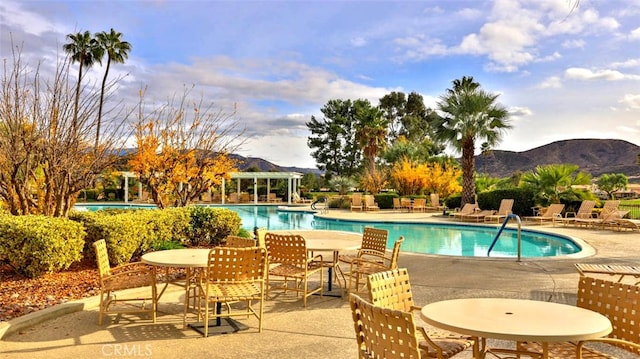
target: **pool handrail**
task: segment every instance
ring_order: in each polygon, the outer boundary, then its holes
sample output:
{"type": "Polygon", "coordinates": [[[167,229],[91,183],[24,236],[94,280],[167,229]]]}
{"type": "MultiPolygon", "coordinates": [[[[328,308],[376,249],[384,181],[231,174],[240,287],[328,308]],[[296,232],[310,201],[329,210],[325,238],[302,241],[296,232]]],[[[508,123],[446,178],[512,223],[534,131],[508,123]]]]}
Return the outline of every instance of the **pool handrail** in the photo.
{"type": "Polygon", "coordinates": [[[517,250],[517,262],[521,262],[521,220],[519,216],[515,214],[509,214],[505,219],[488,250],[487,257],[489,257],[491,252],[497,241],[510,219],[515,219],[518,225],[517,234],[518,245],[517,250]]]}

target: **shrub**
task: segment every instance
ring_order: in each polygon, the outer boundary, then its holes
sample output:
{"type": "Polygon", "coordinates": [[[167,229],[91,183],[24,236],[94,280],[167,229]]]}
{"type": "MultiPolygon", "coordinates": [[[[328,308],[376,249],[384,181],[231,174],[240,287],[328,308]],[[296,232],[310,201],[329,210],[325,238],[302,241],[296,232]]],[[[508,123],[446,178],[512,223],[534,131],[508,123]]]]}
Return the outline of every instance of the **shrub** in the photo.
{"type": "Polygon", "coordinates": [[[397,198],[399,196],[395,193],[379,193],[379,194],[374,195],[375,201],[380,209],[392,209],[393,207],[393,198],[397,198]]]}
{"type": "Polygon", "coordinates": [[[45,273],[50,273],[66,269],[74,262],[81,259],[84,241],[85,232],[81,224],[65,218],[55,218],[44,216],[20,216],[2,215],[0,219],[0,259],[8,261],[19,272],[29,277],[37,277],[45,273]]]}
{"type": "Polygon", "coordinates": [[[190,226],[188,238],[190,245],[197,246],[202,246],[221,245],[226,237],[230,235],[237,235],[241,225],[241,220],[238,214],[231,210],[223,208],[216,208],[197,206],[188,207],[190,214],[190,226]]]}
{"type": "Polygon", "coordinates": [[[502,199],[514,199],[514,203],[512,208],[512,212],[520,216],[527,216],[532,215],[532,208],[534,205],[534,199],[533,201],[534,194],[532,190],[525,188],[513,188],[509,189],[503,189],[485,192],[478,194],[478,204],[481,209],[492,209],[497,210],[499,207],[502,199]]]}

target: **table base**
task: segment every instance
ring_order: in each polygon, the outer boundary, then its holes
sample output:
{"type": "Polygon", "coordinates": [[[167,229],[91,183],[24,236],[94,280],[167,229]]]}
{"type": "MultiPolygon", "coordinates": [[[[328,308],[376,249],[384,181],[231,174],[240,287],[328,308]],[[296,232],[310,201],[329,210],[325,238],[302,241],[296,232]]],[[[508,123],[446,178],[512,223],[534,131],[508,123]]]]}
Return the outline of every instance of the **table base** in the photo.
{"type": "MultiPolygon", "coordinates": [[[[215,319],[210,320],[208,326],[208,335],[218,335],[234,333],[239,331],[248,330],[250,326],[248,326],[230,318],[220,318],[220,324],[216,323],[219,322],[215,319]]],[[[197,322],[188,324],[189,327],[203,335],[204,335],[204,322],[197,322]]]]}

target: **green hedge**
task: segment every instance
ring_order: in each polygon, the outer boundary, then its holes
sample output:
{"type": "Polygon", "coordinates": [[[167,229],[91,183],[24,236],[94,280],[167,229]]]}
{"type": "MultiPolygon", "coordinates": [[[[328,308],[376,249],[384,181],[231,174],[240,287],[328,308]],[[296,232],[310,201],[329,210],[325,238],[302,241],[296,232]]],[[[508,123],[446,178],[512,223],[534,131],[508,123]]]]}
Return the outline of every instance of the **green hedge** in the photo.
{"type": "Polygon", "coordinates": [[[50,273],[66,269],[74,262],[81,259],[84,243],[85,230],[81,224],[65,218],[54,218],[43,216],[23,216],[1,215],[0,220],[0,259],[9,262],[18,272],[30,277],[36,277],[46,273],[50,273]]]}

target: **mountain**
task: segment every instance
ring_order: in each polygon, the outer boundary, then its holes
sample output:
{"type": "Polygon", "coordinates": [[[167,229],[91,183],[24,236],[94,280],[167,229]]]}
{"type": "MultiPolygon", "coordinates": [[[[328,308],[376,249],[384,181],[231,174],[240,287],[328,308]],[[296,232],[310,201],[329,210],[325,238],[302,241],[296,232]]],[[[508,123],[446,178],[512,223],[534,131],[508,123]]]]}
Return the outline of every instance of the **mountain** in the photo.
{"type": "Polygon", "coordinates": [[[558,141],[526,151],[519,152],[496,150],[490,151],[486,156],[482,155],[475,156],[475,168],[478,173],[487,173],[493,177],[506,177],[518,171],[522,172],[534,170],[537,165],[560,164],[571,164],[578,165],[581,171],[589,173],[594,177],[611,173],[622,173],[629,177],[635,177],[640,176],[640,167],[637,162],[640,155],[640,147],[627,141],[614,139],[575,139],[558,141]]]}
{"type": "MultiPolygon", "coordinates": [[[[640,167],[637,162],[640,155],[640,147],[627,141],[614,139],[573,139],[558,141],[526,151],[520,152],[497,150],[490,151],[487,156],[481,155],[476,156],[475,168],[478,173],[487,173],[493,177],[507,177],[516,172],[522,172],[534,170],[537,165],[560,164],[571,164],[578,165],[581,171],[589,173],[594,177],[610,173],[623,173],[630,179],[640,177],[640,167]]],[[[263,171],[281,171],[322,174],[320,170],[313,168],[283,167],[260,158],[231,155],[240,162],[239,170],[244,171],[253,167],[263,171]]]]}
{"type": "Polygon", "coordinates": [[[313,173],[319,175],[324,173],[316,168],[285,167],[280,166],[260,158],[250,157],[245,157],[238,155],[234,154],[230,156],[240,162],[238,167],[240,171],[244,171],[250,168],[256,168],[263,172],[275,171],[286,172],[299,172],[304,174],[309,173],[313,173]]]}

